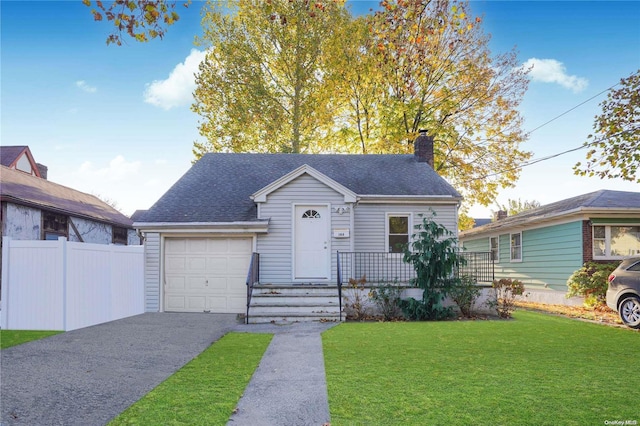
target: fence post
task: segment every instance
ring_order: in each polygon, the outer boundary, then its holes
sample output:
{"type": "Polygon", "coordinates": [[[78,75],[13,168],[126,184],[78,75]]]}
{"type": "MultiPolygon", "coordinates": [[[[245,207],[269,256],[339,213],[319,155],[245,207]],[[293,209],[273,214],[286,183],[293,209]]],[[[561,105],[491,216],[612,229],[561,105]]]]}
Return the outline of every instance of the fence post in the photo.
{"type": "Polygon", "coordinates": [[[0,286],[1,286],[0,293],[0,329],[6,329],[8,325],[7,323],[8,319],[8,296],[9,260],[9,254],[10,252],[9,247],[12,239],[8,236],[4,236],[2,239],[2,268],[0,286]]]}
{"type": "Polygon", "coordinates": [[[68,267],[67,246],[67,241],[66,237],[59,237],[58,241],[60,254],[62,263],[62,300],[63,306],[62,310],[63,320],[63,330],[67,332],[67,312],[68,308],[67,293],[67,286],[68,276],[67,271],[68,267]]]}

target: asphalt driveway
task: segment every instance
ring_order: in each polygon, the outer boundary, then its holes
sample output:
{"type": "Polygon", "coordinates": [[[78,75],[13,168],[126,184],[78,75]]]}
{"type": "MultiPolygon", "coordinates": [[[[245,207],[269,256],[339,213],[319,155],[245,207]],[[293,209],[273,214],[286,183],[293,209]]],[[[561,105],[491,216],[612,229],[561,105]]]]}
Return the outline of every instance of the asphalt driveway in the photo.
{"type": "Polygon", "coordinates": [[[236,314],[145,313],[141,315],[60,334],[0,351],[0,425],[103,425],[139,399],[222,336],[237,326],[236,314]]]}

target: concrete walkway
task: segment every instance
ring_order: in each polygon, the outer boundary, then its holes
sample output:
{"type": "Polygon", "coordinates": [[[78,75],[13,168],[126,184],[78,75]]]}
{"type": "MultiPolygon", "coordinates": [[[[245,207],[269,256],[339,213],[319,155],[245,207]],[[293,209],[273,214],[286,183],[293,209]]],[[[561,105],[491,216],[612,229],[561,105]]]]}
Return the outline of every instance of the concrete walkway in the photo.
{"type": "Polygon", "coordinates": [[[237,412],[229,419],[228,426],[300,426],[313,425],[320,426],[330,421],[322,345],[320,333],[336,325],[336,323],[305,322],[286,325],[249,325],[236,327],[236,331],[273,333],[274,337],[237,406],[237,412]]]}

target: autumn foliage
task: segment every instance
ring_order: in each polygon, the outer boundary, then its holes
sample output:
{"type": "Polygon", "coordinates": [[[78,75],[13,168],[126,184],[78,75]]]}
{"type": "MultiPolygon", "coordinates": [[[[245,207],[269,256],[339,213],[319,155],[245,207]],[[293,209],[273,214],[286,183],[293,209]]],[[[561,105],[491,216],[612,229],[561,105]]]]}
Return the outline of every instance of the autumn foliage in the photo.
{"type": "Polygon", "coordinates": [[[193,110],[201,116],[200,133],[207,141],[194,144],[196,158],[209,151],[320,153],[412,153],[413,141],[420,129],[426,129],[435,139],[435,170],[463,192],[466,202],[487,205],[494,201],[500,188],[512,186],[519,174],[518,166],[532,156],[520,147],[526,138],[518,108],[528,84],[527,71],[519,65],[515,51],[492,55],[488,45],[490,36],[482,30],[482,18],[472,16],[467,2],[414,0],[382,1],[379,11],[353,18],[342,1],[272,0],[261,2],[238,0],[229,2],[209,2],[203,20],[204,34],[200,42],[209,52],[198,73],[193,110]]]}
{"type": "MultiPolygon", "coordinates": [[[[163,38],[167,27],[172,25],[179,20],[179,15],[175,10],[175,2],[163,0],[118,0],[105,2],[101,1],[82,0],[85,5],[91,8],[91,13],[96,21],[101,21],[105,19],[113,24],[115,30],[107,36],[106,44],[122,45],[123,40],[122,36],[123,32],[135,40],[141,42],[145,42],[157,37],[163,38]]],[[[188,6],[189,1],[183,5],[188,6]]]]}
{"type": "Polygon", "coordinates": [[[640,165],[640,69],[626,78],[621,79],[619,87],[609,92],[606,100],[600,104],[602,110],[601,114],[595,117],[594,126],[594,134],[588,136],[587,141],[583,144],[589,149],[586,155],[586,164],[578,163],[574,166],[575,173],[580,175],[595,176],[602,178],[620,178],[628,181],[640,183],[640,176],[638,172],[640,165]]]}

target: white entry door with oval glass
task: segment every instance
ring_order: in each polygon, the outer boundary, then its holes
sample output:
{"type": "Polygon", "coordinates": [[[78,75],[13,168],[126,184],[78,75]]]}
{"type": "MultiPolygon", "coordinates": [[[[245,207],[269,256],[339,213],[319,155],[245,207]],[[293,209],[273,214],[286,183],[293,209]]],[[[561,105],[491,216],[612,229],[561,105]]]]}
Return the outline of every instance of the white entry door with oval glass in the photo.
{"type": "Polygon", "coordinates": [[[327,205],[294,205],[294,212],[294,280],[317,279],[324,280],[330,278],[330,265],[329,228],[330,224],[329,217],[329,209],[327,205]]]}

